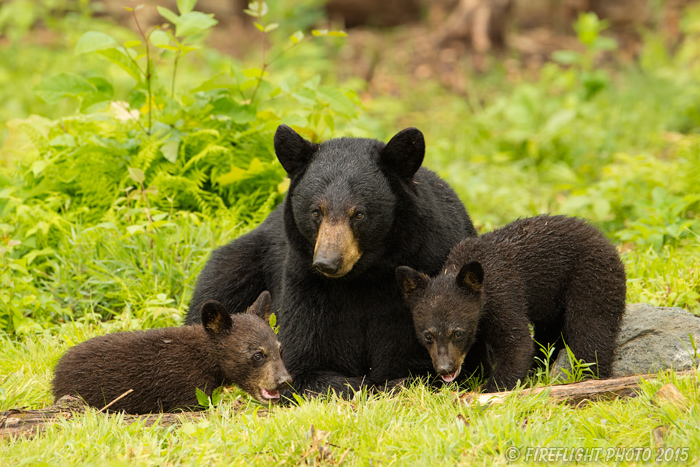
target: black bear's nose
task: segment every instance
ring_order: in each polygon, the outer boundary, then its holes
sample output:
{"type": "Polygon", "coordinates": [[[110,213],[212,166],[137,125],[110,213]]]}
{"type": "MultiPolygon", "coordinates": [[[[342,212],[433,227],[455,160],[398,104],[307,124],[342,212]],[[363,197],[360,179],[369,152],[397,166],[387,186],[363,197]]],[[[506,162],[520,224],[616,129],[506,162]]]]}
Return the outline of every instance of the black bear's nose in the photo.
{"type": "Polygon", "coordinates": [[[331,258],[322,257],[314,259],[313,266],[319,271],[324,274],[330,275],[334,275],[339,271],[342,262],[340,258],[331,258]]]}

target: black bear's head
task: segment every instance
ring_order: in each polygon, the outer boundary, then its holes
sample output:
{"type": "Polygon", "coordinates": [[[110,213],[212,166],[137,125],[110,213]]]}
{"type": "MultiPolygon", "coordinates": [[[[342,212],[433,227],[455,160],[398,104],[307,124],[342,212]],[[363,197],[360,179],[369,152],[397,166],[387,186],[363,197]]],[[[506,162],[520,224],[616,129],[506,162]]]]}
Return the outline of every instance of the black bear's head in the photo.
{"type": "Polygon", "coordinates": [[[458,376],[465,357],[475,341],[479,323],[484,272],[480,262],[473,261],[461,267],[458,271],[450,269],[444,270],[434,278],[406,266],[398,267],[396,271],[397,280],[405,301],[412,313],[416,334],[422,345],[428,349],[436,372],[447,382],[453,381],[458,376]]]}
{"type": "Polygon", "coordinates": [[[360,138],[341,138],[328,141],[320,145],[307,141],[288,126],[282,125],[277,130],[274,141],[276,154],[291,179],[285,215],[291,220],[286,227],[295,231],[305,244],[301,249],[307,252],[315,269],[329,278],[351,277],[362,272],[385,255],[387,238],[393,226],[398,198],[397,190],[411,191],[413,178],[423,162],[425,146],[422,132],[412,127],[398,133],[386,144],[375,140],[360,138]]]}
{"type": "Polygon", "coordinates": [[[282,361],[280,353],[280,344],[268,321],[271,314],[271,295],[265,290],[245,313],[230,315],[225,307],[219,301],[211,300],[204,303],[201,309],[202,325],[214,345],[213,355],[227,380],[233,383],[263,403],[269,403],[280,398],[279,389],[287,386],[292,380],[282,361]]]}

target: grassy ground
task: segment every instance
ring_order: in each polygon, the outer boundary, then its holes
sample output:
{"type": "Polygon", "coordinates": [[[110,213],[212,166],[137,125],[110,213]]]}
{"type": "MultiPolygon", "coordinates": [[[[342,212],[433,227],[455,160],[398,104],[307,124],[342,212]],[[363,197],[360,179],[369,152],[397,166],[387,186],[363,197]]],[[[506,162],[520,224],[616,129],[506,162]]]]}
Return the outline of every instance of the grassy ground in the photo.
{"type": "MultiPolygon", "coordinates": [[[[547,212],[584,217],[597,224],[619,248],[628,273],[628,301],[680,307],[700,315],[700,118],[700,87],[696,66],[700,42],[692,33],[700,15],[688,13],[688,37],[674,56],[655,57],[645,49],[643,64],[600,69],[601,89],[590,94],[590,69],[548,64],[535,75],[501,67],[494,58],[489,74],[478,76],[463,62],[467,93],[442,88],[434,81],[417,79],[388,58],[381,63],[384,83],[369,85],[356,79],[333,86],[358,90],[365,108],[357,117],[337,118],[332,133],[322,116],[335,110],[304,87],[309,128],[324,134],[362,136],[387,140],[405,126],[416,126],[426,134],[426,165],[446,178],[459,194],[481,232],[522,217],[547,212]]],[[[92,411],[52,427],[37,437],[0,441],[0,465],[227,465],[270,464],[427,465],[532,463],[533,447],[592,448],[590,464],[655,461],[683,464],[700,461],[698,374],[678,376],[671,372],[645,384],[639,398],[595,403],[575,408],[547,401],[541,396],[513,397],[501,405],[479,406],[459,402],[453,386],[435,390],[419,382],[394,395],[359,394],[352,400],[311,400],[294,407],[276,407],[268,412],[237,390],[229,391],[220,406],[207,413],[205,420],[168,427],[145,427],[92,411]],[[660,399],[655,392],[666,382],[674,382],[686,400],[680,404],[660,399]]],[[[96,178],[83,166],[51,185],[35,183],[44,167],[37,148],[0,161],[0,409],[50,406],[51,371],[60,355],[72,345],[108,332],[180,325],[196,279],[211,250],[252,229],[266,216],[278,194],[279,166],[262,171],[226,200],[234,203],[229,208],[205,212],[188,205],[150,205],[155,222],[147,221],[142,198],[108,200],[97,208],[83,203],[70,181],[96,178]]],[[[34,85],[53,72],[97,73],[92,57],[75,68],[71,50],[80,35],[73,31],[52,49],[12,40],[0,62],[9,64],[12,54],[33,54],[51,62],[56,69],[41,68],[39,59],[17,64],[16,74],[0,73],[0,84],[18,80],[34,85]]],[[[269,152],[271,134],[278,122],[300,122],[295,101],[284,105],[260,104],[260,136],[231,157],[246,157],[243,169],[254,172],[251,155],[269,152]]],[[[289,85],[289,75],[321,74],[327,83],[339,45],[310,46],[273,69],[289,85]]],[[[34,112],[54,118],[77,102],[63,100],[59,107],[40,102],[28,87],[11,93],[6,86],[0,94],[2,121],[34,112]]],[[[189,68],[183,63],[181,81],[195,86],[233,64],[226,58],[205,50],[189,68]]],[[[136,146],[140,130],[87,122],[81,127],[86,145],[115,138],[125,147],[136,146]]],[[[201,164],[207,153],[196,140],[186,148],[196,155],[185,166],[201,164]]],[[[102,25],[65,22],[63,29],[104,30],[102,25]]],[[[50,147],[51,163],[69,151],[52,139],[50,147]]],[[[114,81],[118,98],[126,98],[129,81],[114,81]]],[[[217,132],[207,127],[198,138],[204,141],[217,132]]],[[[132,179],[114,181],[122,192],[132,179]]],[[[104,74],[109,79],[120,71],[111,66],[104,74]]],[[[183,172],[183,176],[200,177],[201,172],[183,172]]],[[[130,165],[144,153],[135,150],[130,165]]],[[[201,113],[201,121],[219,121],[201,113]]],[[[79,126],[67,119],[69,129],[79,126]]]]}
{"type": "MultiPolygon", "coordinates": [[[[118,415],[107,416],[92,409],[72,420],[57,423],[35,438],[7,440],[0,443],[0,457],[5,465],[252,465],[289,464],[332,465],[342,460],[344,465],[504,465],[512,462],[531,464],[534,456],[546,455],[527,449],[536,447],[590,448],[589,453],[599,456],[596,464],[616,462],[615,456],[637,456],[640,465],[645,456],[651,456],[653,462],[659,454],[679,465],[696,462],[700,450],[698,373],[681,377],[663,373],[658,380],[644,383],[639,398],[594,403],[576,408],[560,403],[548,402],[544,396],[512,397],[504,403],[490,406],[469,405],[459,401],[452,386],[435,391],[422,384],[413,385],[392,396],[357,394],[353,400],[311,400],[293,408],[275,407],[268,412],[237,391],[227,393],[221,405],[207,413],[205,419],[168,427],[129,425],[118,415]],[[657,390],[666,382],[673,382],[685,398],[681,403],[657,397],[657,390]],[[515,456],[513,448],[519,449],[520,457],[515,459],[506,456],[515,456]],[[655,440],[654,430],[664,435],[655,440]]],[[[51,369],[56,356],[73,343],[103,332],[103,326],[92,325],[83,327],[67,327],[63,335],[17,342],[5,340],[0,354],[1,370],[4,376],[1,409],[23,405],[40,406],[50,404],[49,389],[51,369]]],[[[558,463],[565,463],[561,449],[558,463]]]]}

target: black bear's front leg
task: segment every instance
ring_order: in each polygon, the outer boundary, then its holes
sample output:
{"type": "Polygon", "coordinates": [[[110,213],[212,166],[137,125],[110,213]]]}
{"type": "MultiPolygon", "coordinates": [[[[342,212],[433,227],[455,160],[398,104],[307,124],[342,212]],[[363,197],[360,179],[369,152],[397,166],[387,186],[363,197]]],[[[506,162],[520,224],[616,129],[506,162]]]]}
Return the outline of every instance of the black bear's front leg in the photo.
{"type": "Polygon", "coordinates": [[[516,310],[512,309],[501,309],[496,316],[492,315],[487,322],[486,341],[492,352],[493,359],[492,364],[492,373],[484,388],[485,392],[495,392],[501,390],[509,390],[514,388],[519,380],[524,381],[532,365],[534,354],[534,345],[529,328],[525,310],[516,310]]]}

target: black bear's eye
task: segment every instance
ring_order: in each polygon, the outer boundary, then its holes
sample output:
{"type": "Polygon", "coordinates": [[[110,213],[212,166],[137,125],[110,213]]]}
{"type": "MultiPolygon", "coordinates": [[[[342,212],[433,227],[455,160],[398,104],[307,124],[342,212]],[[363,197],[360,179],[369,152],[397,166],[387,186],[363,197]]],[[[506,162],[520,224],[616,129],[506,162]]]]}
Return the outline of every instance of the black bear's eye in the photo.
{"type": "Polygon", "coordinates": [[[462,337],[463,336],[463,332],[461,331],[454,331],[453,334],[453,338],[458,339],[462,337]]]}
{"type": "Polygon", "coordinates": [[[354,214],[354,219],[359,220],[361,220],[365,218],[365,213],[361,212],[358,212],[354,214]]]}
{"type": "Polygon", "coordinates": [[[311,211],[312,216],[316,219],[320,218],[321,214],[320,210],[316,209],[315,209],[311,211]]]}
{"type": "Polygon", "coordinates": [[[264,357],[262,353],[260,352],[256,352],[253,356],[253,360],[257,362],[262,361],[264,357]]]}
{"type": "Polygon", "coordinates": [[[423,335],[424,338],[427,343],[432,343],[432,336],[429,332],[425,331],[423,335]]]}

